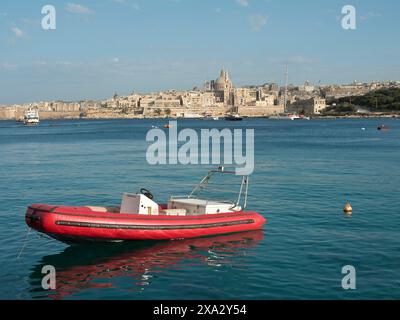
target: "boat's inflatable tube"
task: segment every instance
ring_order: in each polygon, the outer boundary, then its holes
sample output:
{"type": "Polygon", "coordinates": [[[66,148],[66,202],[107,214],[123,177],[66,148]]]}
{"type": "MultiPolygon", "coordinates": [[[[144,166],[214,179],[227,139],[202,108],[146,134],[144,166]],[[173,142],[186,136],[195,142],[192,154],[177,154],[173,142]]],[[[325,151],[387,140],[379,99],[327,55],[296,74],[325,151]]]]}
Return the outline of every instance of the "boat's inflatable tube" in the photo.
{"type": "Polygon", "coordinates": [[[96,207],[73,207],[42,205],[31,205],[26,212],[26,222],[28,226],[40,232],[62,241],[66,242],[103,241],[154,240],[165,240],[193,238],[250,231],[262,229],[266,221],[260,214],[253,212],[240,212],[193,216],[162,216],[130,214],[122,214],[99,211],[94,211],[96,207]]]}

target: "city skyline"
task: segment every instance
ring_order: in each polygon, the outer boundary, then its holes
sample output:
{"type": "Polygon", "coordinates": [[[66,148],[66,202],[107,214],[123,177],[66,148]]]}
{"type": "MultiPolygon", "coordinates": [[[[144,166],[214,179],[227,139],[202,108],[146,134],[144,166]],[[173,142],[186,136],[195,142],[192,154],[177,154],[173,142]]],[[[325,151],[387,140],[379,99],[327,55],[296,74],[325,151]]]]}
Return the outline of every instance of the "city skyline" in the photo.
{"type": "Polygon", "coordinates": [[[107,0],[101,3],[78,1],[57,1],[54,5],[57,11],[57,30],[44,31],[41,27],[43,2],[33,1],[22,6],[5,0],[0,9],[1,26],[0,33],[0,86],[0,104],[6,104],[58,100],[77,101],[87,99],[104,99],[116,92],[124,96],[133,91],[145,93],[172,89],[185,90],[203,86],[205,80],[213,79],[222,66],[229,70],[235,86],[254,85],[270,82],[284,84],[285,63],[290,66],[290,83],[299,84],[307,80],[317,84],[330,84],[349,83],[355,80],[364,82],[394,80],[400,80],[400,65],[397,58],[400,52],[400,45],[394,41],[399,24],[396,15],[400,10],[400,4],[394,2],[362,1],[352,1],[357,10],[357,30],[344,30],[341,26],[341,8],[348,3],[343,1],[331,1],[327,4],[315,0],[309,1],[293,12],[290,1],[254,0],[197,1],[174,0],[154,1],[107,0]]]}

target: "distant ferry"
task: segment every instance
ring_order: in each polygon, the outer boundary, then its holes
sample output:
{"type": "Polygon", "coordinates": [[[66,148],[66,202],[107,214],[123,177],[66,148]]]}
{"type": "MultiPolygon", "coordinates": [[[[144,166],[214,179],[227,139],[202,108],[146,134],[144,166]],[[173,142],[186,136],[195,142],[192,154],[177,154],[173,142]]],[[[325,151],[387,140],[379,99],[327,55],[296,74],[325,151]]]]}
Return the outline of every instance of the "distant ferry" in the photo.
{"type": "Polygon", "coordinates": [[[39,114],[37,110],[30,109],[25,112],[23,121],[25,125],[35,125],[39,124],[40,120],[39,118],[39,114]]]}

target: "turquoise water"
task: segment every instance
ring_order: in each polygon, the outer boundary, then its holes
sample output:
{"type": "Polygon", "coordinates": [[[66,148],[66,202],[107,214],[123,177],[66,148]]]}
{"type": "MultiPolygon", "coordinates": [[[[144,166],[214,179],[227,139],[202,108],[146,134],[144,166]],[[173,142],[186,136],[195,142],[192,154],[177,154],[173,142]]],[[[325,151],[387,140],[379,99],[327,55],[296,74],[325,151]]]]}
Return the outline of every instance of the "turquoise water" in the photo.
{"type": "Polygon", "coordinates": [[[119,204],[122,193],[144,187],[150,188],[162,203],[171,194],[185,194],[206,172],[209,166],[148,166],[145,156],[147,146],[145,135],[152,125],[162,126],[163,121],[143,120],[77,121],[43,121],[39,127],[25,127],[13,122],[0,122],[0,298],[7,299],[369,299],[400,299],[400,169],[400,122],[395,120],[321,120],[293,122],[259,119],[233,123],[222,121],[179,121],[179,127],[206,128],[254,128],[256,133],[255,153],[256,167],[250,190],[250,209],[258,211],[269,220],[263,231],[213,238],[168,242],[81,246],[70,247],[27,231],[24,220],[26,206],[33,203],[84,205],[100,205],[119,204]],[[41,289],[41,270],[44,265],[55,265],[57,272],[57,289],[51,293],[41,289]],[[344,291],[341,286],[341,268],[351,264],[357,269],[357,291],[344,291]],[[347,200],[353,204],[354,212],[351,218],[343,216],[342,209],[347,200]],[[392,129],[386,132],[377,132],[376,127],[383,122],[392,129]]]}

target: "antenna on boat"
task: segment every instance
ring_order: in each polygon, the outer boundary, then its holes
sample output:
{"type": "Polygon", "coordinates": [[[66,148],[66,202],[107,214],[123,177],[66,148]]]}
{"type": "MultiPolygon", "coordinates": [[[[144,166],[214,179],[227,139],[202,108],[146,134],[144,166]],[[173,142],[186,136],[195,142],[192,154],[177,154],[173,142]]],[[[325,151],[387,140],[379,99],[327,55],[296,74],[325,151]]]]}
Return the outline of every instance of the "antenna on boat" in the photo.
{"type": "Polygon", "coordinates": [[[243,209],[244,209],[247,207],[248,193],[249,180],[249,176],[243,176],[241,185],[240,189],[236,206],[237,208],[240,204],[240,202],[243,195],[244,200],[243,209]]]}
{"type": "Polygon", "coordinates": [[[248,176],[243,177],[246,179],[245,195],[244,206],[243,208],[245,209],[247,208],[248,196],[249,181],[250,177],[248,176]]]}
{"type": "Polygon", "coordinates": [[[288,64],[286,64],[285,77],[285,87],[284,104],[284,111],[286,114],[287,110],[287,99],[288,87],[288,83],[289,71],[288,64]]]}
{"type": "Polygon", "coordinates": [[[191,193],[190,193],[188,197],[191,198],[200,190],[204,188],[208,183],[208,182],[212,176],[212,175],[216,172],[212,170],[208,172],[208,173],[201,181],[198,185],[197,184],[191,193]]]}

